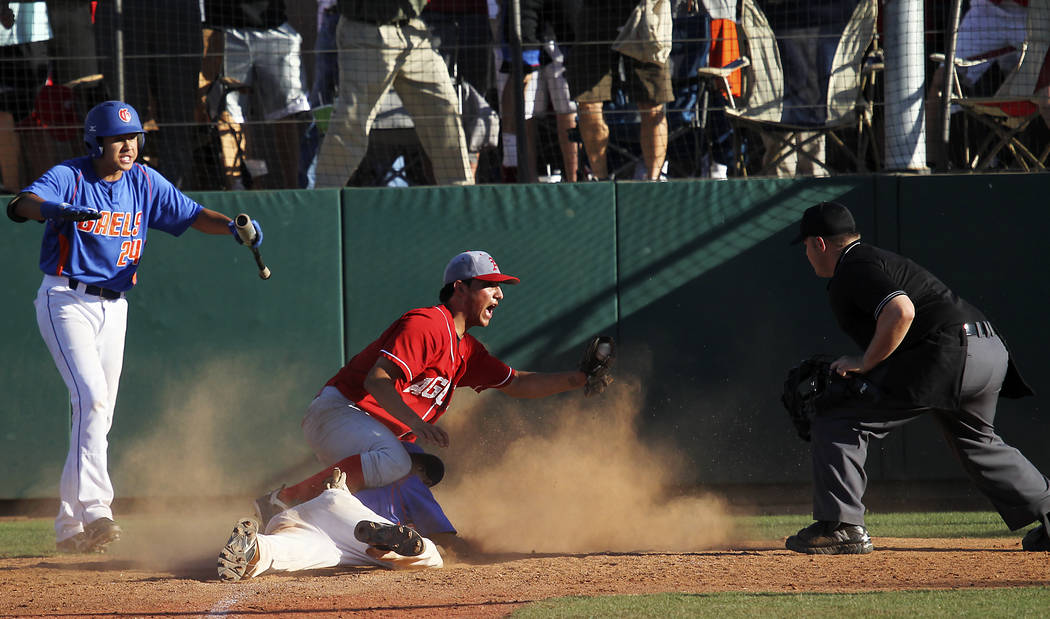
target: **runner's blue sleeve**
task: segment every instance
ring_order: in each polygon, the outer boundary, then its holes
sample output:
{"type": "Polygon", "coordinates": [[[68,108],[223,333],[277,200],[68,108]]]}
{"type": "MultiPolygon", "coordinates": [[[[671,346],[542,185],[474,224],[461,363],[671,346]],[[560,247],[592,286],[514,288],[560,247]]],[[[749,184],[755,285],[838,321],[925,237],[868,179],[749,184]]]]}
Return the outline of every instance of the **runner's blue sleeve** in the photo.
{"type": "Polygon", "coordinates": [[[457,533],[428,487],[416,475],[410,475],[390,485],[356,491],[354,494],[367,508],[395,523],[411,526],[425,537],[438,533],[457,533]]]}

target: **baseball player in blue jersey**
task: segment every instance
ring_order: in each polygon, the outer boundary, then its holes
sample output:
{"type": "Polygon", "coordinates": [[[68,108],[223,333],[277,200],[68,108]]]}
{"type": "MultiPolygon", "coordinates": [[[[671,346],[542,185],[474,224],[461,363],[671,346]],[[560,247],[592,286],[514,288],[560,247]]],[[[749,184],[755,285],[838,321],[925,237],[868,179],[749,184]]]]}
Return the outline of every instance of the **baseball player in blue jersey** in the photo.
{"type": "Polygon", "coordinates": [[[276,514],[264,523],[248,518],[239,520],[218,556],[217,569],[220,580],[236,581],[276,572],[289,572],[341,565],[374,565],[396,569],[439,568],[445,563],[441,555],[450,552],[458,556],[468,556],[473,550],[470,545],[456,535],[456,531],[429,489],[443,478],[444,466],[439,457],[425,453],[416,444],[406,443],[412,462],[411,474],[385,486],[350,492],[345,483],[346,474],[335,468],[325,490],[317,497],[276,514]]]}
{"type": "Polygon", "coordinates": [[[412,527],[422,535],[431,539],[440,546],[455,550],[462,550],[466,546],[456,537],[457,532],[429,488],[440,482],[444,474],[444,465],[439,457],[426,453],[415,443],[405,443],[405,448],[409,453],[412,463],[410,474],[386,486],[358,490],[353,493],[364,505],[379,515],[395,523],[412,527]]]}
{"type": "MultiPolygon", "coordinates": [[[[61,162],[23,190],[6,207],[12,221],[38,220],[45,224],[39,265],[44,274],[35,302],[39,330],[69,391],[72,411],[70,444],[60,483],[60,509],[54,525],[59,552],[101,552],[121,535],[110,508],[114,493],[107,466],[107,435],[111,426],[123,359],[128,291],[135,285],[138,267],[150,227],[178,236],[191,227],[207,234],[229,234],[242,243],[230,217],[203,207],[183,194],[157,172],[136,162],[145,137],[137,112],[122,101],[108,101],[95,106],[85,117],[84,141],[89,155],[61,162]]],[[[262,242],[262,231],[253,219],[253,248],[262,242]]]]}

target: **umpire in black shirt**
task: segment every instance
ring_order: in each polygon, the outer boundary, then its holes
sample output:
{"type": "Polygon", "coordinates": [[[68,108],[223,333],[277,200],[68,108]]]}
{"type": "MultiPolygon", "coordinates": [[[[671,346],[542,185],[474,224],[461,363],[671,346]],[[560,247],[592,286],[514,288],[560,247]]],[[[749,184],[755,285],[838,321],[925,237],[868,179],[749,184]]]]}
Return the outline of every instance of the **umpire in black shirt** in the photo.
{"type": "Polygon", "coordinates": [[[1029,460],[995,434],[994,421],[998,396],[1019,397],[1033,394],[1014,368],[1006,347],[987,318],[925,269],[906,258],[861,242],[851,212],[840,203],[824,202],[805,210],[795,243],[804,242],[807,257],[817,276],[830,279],[827,288],[830,305],[840,327],[864,350],[861,356],[842,356],[832,363],[832,370],[840,374],[859,373],[876,385],[882,395],[877,402],[847,401],[821,409],[811,425],[815,523],[786,539],[787,549],[810,554],[864,554],[874,550],[864,524],[865,464],[869,441],[925,413],[933,415],[964,469],[1012,531],[1039,522],[1022,540],[1024,550],[1050,550],[1047,515],[1050,510],[1050,482],[1029,460]]]}

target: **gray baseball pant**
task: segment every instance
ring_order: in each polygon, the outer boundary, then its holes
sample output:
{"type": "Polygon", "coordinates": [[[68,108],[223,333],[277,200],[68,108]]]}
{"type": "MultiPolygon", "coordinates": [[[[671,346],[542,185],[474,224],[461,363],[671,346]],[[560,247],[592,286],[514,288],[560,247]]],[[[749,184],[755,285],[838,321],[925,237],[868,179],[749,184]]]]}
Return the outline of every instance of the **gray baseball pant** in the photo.
{"type": "Polygon", "coordinates": [[[971,337],[967,338],[967,358],[963,375],[960,407],[956,410],[892,406],[843,407],[821,412],[814,420],[812,427],[812,456],[814,491],[813,513],[816,520],[863,525],[865,509],[861,501],[868,481],[864,468],[870,439],[882,439],[893,429],[927,413],[934,416],[948,443],[968,475],[991,502],[1011,530],[1019,529],[1036,520],[1046,523],[1050,505],[1050,481],[1017,449],[1006,444],[995,432],[994,423],[997,400],[1007,369],[1008,353],[1000,337],[971,337]]]}

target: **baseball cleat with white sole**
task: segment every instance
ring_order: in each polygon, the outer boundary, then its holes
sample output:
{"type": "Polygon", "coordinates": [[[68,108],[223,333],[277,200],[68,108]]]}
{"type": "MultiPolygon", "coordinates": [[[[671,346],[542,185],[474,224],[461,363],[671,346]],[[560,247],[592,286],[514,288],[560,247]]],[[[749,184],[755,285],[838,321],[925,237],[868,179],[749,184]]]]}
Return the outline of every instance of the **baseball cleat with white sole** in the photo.
{"type": "Polygon", "coordinates": [[[865,526],[825,521],[818,521],[787,538],[785,545],[787,549],[804,554],[867,554],[872,552],[874,548],[865,526]]]}
{"type": "Polygon", "coordinates": [[[220,579],[227,582],[239,581],[247,577],[249,569],[255,566],[258,560],[258,525],[254,520],[246,518],[238,522],[225,545],[218,555],[217,571],[220,579]]]}

